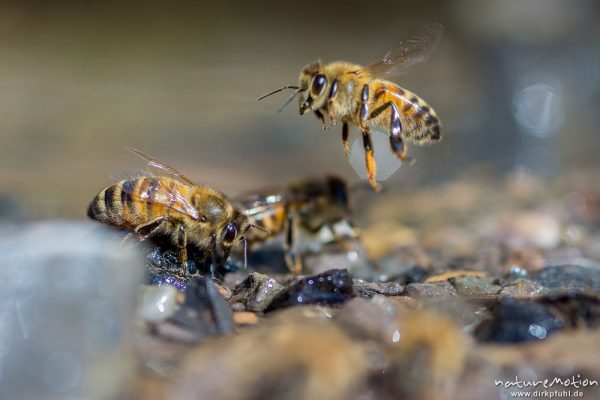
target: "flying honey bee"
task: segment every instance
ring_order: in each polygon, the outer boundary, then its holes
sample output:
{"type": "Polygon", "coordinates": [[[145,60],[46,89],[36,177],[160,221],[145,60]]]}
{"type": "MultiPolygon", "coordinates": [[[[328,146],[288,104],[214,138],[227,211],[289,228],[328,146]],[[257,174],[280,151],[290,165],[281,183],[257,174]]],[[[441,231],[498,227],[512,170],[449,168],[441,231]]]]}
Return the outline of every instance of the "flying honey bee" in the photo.
{"type": "Polygon", "coordinates": [[[145,160],[151,166],[164,172],[168,176],[144,176],[132,179],[123,180],[101,191],[90,203],[87,213],[88,217],[103,223],[132,231],[127,235],[125,240],[135,234],[142,241],[157,234],[166,235],[177,247],[183,275],[186,275],[187,247],[188,243],[195,246],[206,254],[216,257],[224,263],[234,245],[242,240],[246,250],[246,239],[244,235],[253,225],[249,223],[248,218],[240,209],[234,206],[224,194],[210,187],[198,185],[180,172],[139,150],[126,147],[127,150],[145,160]]]}
{"type": "Polygon", "coordinates": [[[443,33],[443,26],[439,24],[431,24],[423,27],[411,37],[400,42],[386,53],[384,57],[366,67],[346,62],[333,62],[325,64],[320,61],[306,65],[300,73],[298,85],[288,85],[261,96],[259,100],[288,88],[296,90],[280,109],[280,111],[299,95],[299,115],[312,111],[322,121],[323,129],[327,129],[325,114],[329,117],[332,126],[338,118],[342,123],[342,139],[346,156],[351,152],[348,143],[349,126],[353,125],[361,129],[367,172],[370,184],[376,191],[381,189],[376,180],[376,165],[370,132],[372,128],[379,128],[389,132],[389,141],[392,152],[401,160],[410,163],[415,160],[408,156],[406,142],[423,145],[440,141],[442,137],[441,125],[435,111],[419,96],[382,77],[402,72],[413,65],[427,60],[439,44],[443,33]]]}
{"type": "Polygon", "coordinates": [[[349,223],[348,190],[346,184],[342,179],[334,176],[328,176],[324,178],[308,179],[284,188],[266,189],[257,193],[253,193],[237,198],[236,202],[242,206],[244,213],[254,225],[262,229],[253,230],[246,235],[247,239],[251,246],[258,243],[263,242],[280,234],[284,234],[284,251],[286,265],[292,273],[299,274],[303,268],[301,257],[298,250],[298,234],[301,230],[304,234],[314,235],[325,226],[334,240],[344,236],[356,237],[358,231],[349,223]]]}

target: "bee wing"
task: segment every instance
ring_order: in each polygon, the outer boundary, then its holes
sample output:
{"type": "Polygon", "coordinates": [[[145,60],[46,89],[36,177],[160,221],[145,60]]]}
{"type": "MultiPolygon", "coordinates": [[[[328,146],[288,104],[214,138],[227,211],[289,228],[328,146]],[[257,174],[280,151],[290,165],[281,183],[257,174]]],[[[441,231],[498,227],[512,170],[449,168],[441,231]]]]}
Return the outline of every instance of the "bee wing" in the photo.
{"type": "Polygon", "coordinates": [[[374,76],[379,76],[403,73],[415,64],[426,61],[437,48],[442,38],[444,29],[442,25],[438,23],[434,23],[423,26],[412,36],[397,43],[393,48],[388,51],[382,59],[378,60],[367,67],[374,76]]]}
{"type": "Polygon", "coordinates": [[[187,216],[195,220],[199,220],[201,216],[199,212],[185,197],[178,188],[181,184],[177,181],[166,178],[160,178],[144,177],[148,182],[144,189],[137,188],[138,181],[143,178],[129,180],[125,180],[120,190],[132,198],[144,203],[149,203],[162,206],[187,216]]]}
{"type": "Polygon", "coordinates": [[[280,193],[273,194],[251,194],[239,197],[234,201],[241,205],[244,213],[247,217],[252,218],[261,215],[267,215],[275,213],[274,204],[278,204],[284,202],[284,196],[280,193]]]}
{"type": "Polygon", "coordinates": [[[143,177],[156,177],[156,175],[150,171],[146,169],[146,170],[135,169],[126,170],[117,172],[109,173],[109,179],[116,182],[135,179],[143,177]]]}
{"type": "Polygon", "coordinates": [[[126,146],[125,145],[125,149],[144,160],[148,163],[149,166],[156,168],[163,171],[179,180],[192,186],[198,186],[195,182],[174,168],[147,154],[137,149],[126,146]]]}

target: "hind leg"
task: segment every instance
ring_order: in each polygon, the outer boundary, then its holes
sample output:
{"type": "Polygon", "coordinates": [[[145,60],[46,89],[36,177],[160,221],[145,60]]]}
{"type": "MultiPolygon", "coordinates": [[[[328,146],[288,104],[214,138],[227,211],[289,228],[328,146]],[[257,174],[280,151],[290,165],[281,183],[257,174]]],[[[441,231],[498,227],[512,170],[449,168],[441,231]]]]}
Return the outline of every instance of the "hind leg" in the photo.
{"type": "Polygon", "coordinates": [[[388,108],[390,108],[389,136],[390,146],[392,151],[396,156],[397,158],[410,164],[414,163],[414,158],[407,155],[407,147],[404,142],[401,135],[402,127],[400,116],[397,106],[392,102],[387,102],[374,110],[369,117],[374,118],[376,117],[388,108]]]}

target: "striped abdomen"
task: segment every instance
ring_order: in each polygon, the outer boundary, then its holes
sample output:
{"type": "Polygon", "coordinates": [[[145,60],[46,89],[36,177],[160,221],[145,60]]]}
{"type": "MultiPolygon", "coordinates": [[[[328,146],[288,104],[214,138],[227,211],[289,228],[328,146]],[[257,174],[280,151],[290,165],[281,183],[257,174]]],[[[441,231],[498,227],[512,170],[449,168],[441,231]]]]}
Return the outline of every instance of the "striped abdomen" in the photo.
{"type": "Polygon", "coordinates": [[[169,208],[163,204],[167,201],[174,201],[166,194],[176,190],[185,194],[187,187],[172,179],[164,177],[140,177],[133,179],[121,181],[101,191],[90,203],[87,216],[95,220],[108,224],[125,228],[133,228],[166,214],[169,208]]]}
{"type": "MultiPolygon", "coordinates": [[[[374,104],[370,106],[371,110],[389,102],[394,103],[399,111],[402,126],[401,136],[417,144],[425,144],[441,140],[442,136],[441,125],[436,113],[423,99],[411,92],[392,83],[383,81],[379,81],[374,84],[374,104]]],[[[375,119],[375,124],[385,128],[389,128],[389,116],[391,111],[388,109],[375,119]]]]}

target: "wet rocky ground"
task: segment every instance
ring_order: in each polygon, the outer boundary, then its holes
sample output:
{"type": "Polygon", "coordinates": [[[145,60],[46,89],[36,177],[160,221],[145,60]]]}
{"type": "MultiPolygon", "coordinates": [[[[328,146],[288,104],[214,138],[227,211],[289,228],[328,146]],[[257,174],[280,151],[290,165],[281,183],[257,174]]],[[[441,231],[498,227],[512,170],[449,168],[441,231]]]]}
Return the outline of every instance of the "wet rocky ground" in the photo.
{"type": "MultiPolygon", "coordinates": [[[[546,182],[521,172],[492,180],[480,175],[466,175],[439,185],[358,196],[353,206],[361,232],[360,239],[306,248],[303,275],[295,277],[284,270],[279,243],[254,249],[246,271],[235,258],[216,279],[196,273],[185,279],[175,273],[180,269],[172,253],[153,248],[142,251],[144,283],[137,286],[136,311],[128,317],[134,326],[120,329],[106,351],[115,353],[115,362],[132,364],[125,372],[119,372],[121,397],[152,399],[510,399],[536,395],[540,398],[600,398],[600,202],[600,189],[595,183],[595,172],[579,172],[546,182]]],[[[112,294],[97,290],[103,304],[120,303],[112,294]]],[[[109,326],[127,326],[121,313],[109,326]]],[[[87,380],[82,378],[76,393],[87,393],[87,380]]],[[[90,335],[84,322],[81,335],[90,335]]],[[[84,366],[80,375],[91,374],[84,366]]]]}

